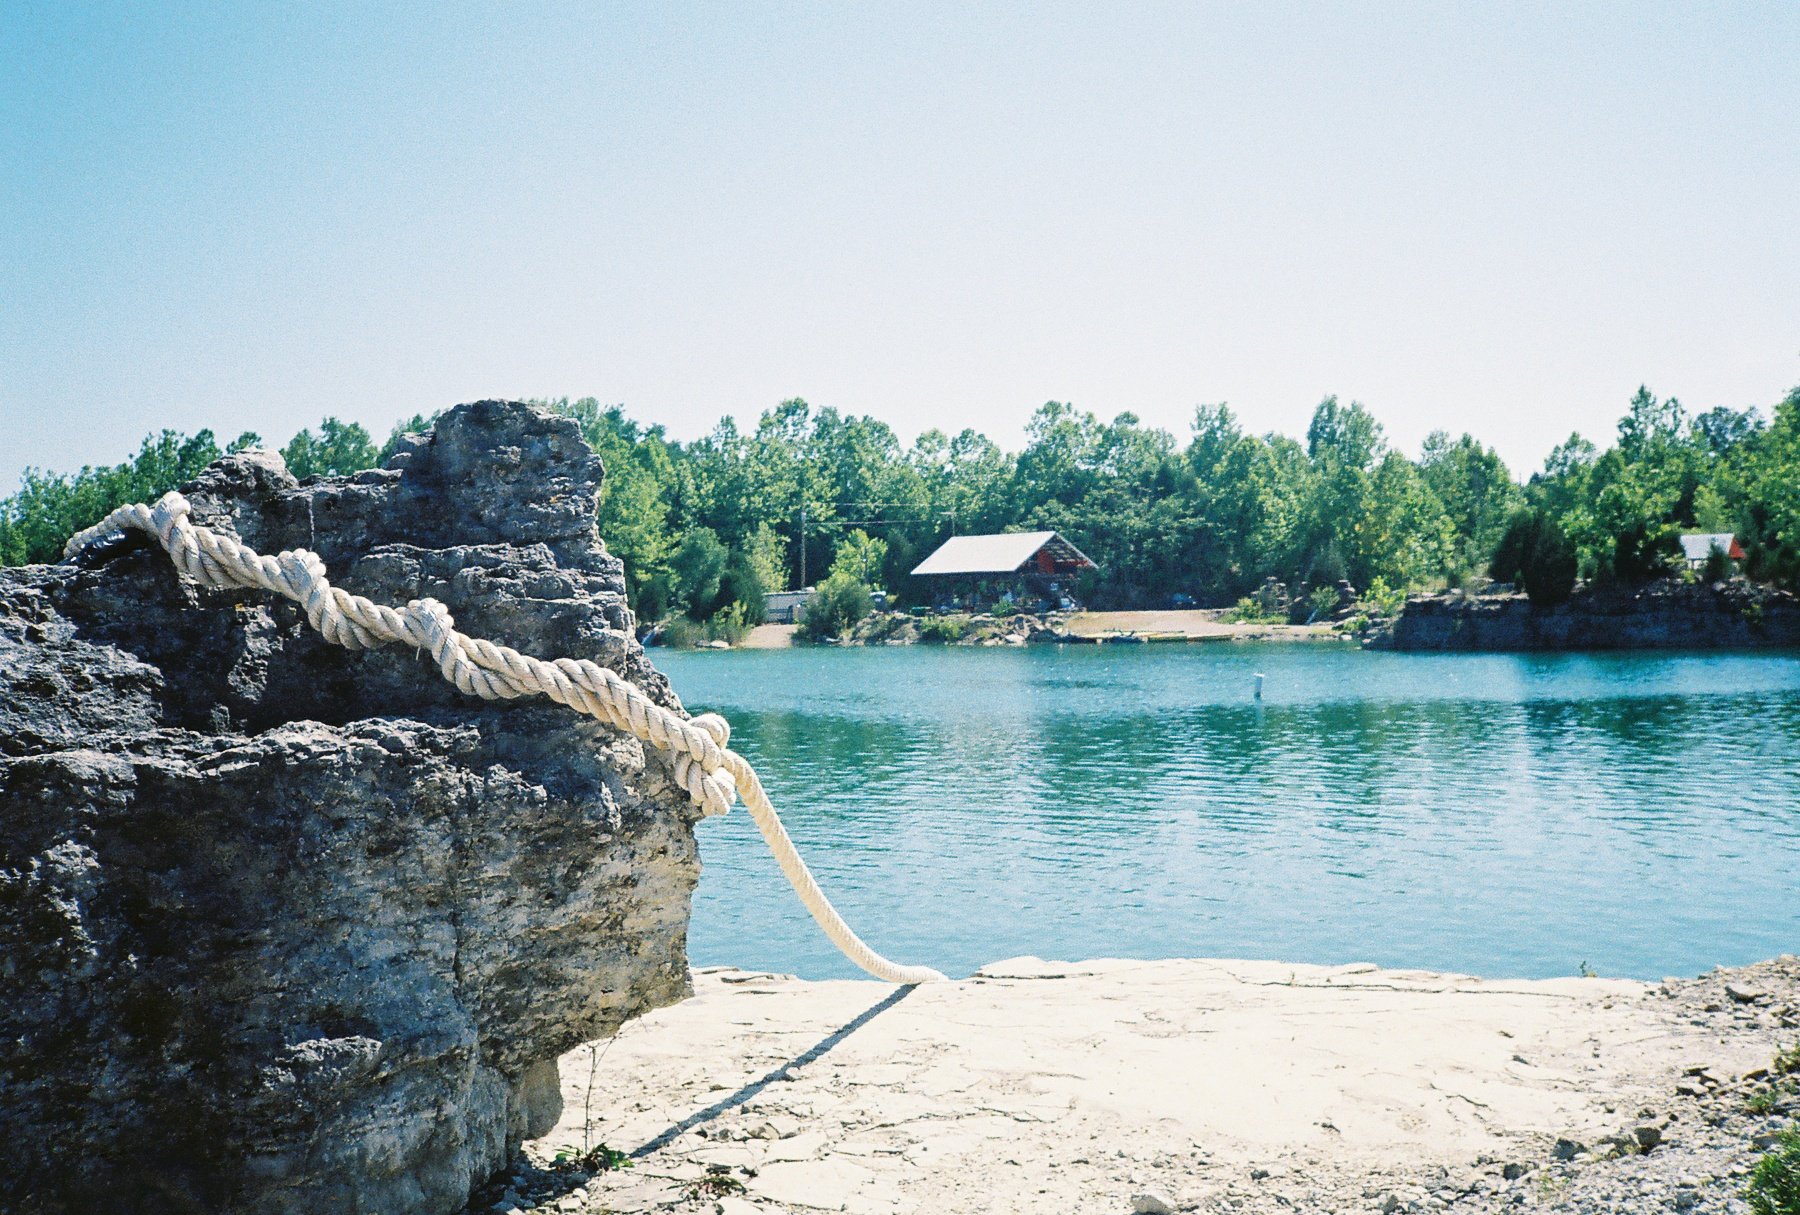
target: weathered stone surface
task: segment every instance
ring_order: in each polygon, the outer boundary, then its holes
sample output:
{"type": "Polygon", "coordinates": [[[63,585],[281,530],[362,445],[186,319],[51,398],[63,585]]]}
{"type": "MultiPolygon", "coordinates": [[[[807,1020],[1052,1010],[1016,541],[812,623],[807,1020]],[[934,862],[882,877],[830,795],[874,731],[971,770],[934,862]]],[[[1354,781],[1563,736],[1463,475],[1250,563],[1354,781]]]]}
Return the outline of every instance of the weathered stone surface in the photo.
{"type": "MultiPolygon", "coordinates": [[[[522,1140],[554,1124],[560,1107],[555,1058],[688,990],[684,937],[697,866],[690,806],[658,752],[546,700],[486,703],[462,697],[418,654],[393,648],[358,654],[323,643],[293,606],[262,593],[207,590],[179,581],[161,549],[136,536],[68,565],[0,571],[0,1142],[0,1209],[23,1211],[429,1212],[455,1210],[522,1140]]],[[[458,408],[382,470],[297,484],[275,457],[246,454],[219,461],[188,492],[198,523],[231,529],[259,551],[313,547],[343,587],[391,604],[429,595],[446,603],[462,628],[544,657],[585,656],[616,669],[666,705],[676,702],[633,638],[620,567],[595,534],[592,510],[603,470],[572,424],[522,405],[487,402],[458,408]]]]}
{"type": "Polygon", "coordinates": [[[1789,593],[1739,580],[1708,585],[1664,580],[1635,591],[1583,588],[1568,603],[1551,607],[1533,606],[1523,594],[1467,596],[1460,594],[1413,596],[1397,618],[1370,640],[1371,647],[1405,650],[1525,651],[1645,649],[1725,649],[1800,646],[1800,599],[1789,593]]]}

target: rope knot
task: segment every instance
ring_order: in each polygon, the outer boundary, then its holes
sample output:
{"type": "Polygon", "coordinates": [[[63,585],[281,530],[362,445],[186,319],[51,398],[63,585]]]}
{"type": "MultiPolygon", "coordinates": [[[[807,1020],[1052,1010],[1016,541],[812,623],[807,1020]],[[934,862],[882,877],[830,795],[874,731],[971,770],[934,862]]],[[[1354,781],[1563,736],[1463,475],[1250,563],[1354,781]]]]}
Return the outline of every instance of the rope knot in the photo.
{"type": "Polygon", "coordinates": [[[689,724],[701,730],[708,735],[719,748],[723,749],[728,745],[730,736],[730,723],[720,715],[712,713],[705,713],[690,718],[689,724]]]}
{"type": "Polygon", "coordinates": [[[438,639],[452,630],[454,622],[447,608],[434,598],[410,600],[401,614],[405,641],[416,649],[435,653],[438,647],[438,639]]]}
{"type": "Polygon", "coordinates": [[[322,559],[308,550],[283,550],[276,557],[282,576],[282,580],[289,590],[289,597],[304,603],[311,587],[325,578],[326,571],[322,559]]]}
{"type": "Polygon", "coordinates": [[[151,520],[158,536],[166,546],[175,529],[191,513],[191,505],[179,491],[170,491],[157,500],[151,509],[151,520]]]}

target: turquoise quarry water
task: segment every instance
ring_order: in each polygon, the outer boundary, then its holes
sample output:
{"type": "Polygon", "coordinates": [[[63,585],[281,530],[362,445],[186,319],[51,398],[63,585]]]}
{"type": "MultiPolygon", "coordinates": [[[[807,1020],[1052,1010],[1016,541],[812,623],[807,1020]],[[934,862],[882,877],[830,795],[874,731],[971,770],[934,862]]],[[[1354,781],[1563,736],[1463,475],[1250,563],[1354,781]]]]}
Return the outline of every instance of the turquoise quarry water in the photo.
{"type": "MultiPolygon", "coordinates": [[[[1584,961],[1602,974],[1656,978],[1800,950],[1800,655],[1402,656],[1326,646],[1198,645],[1009,650],[934,648],[656,653],[688,707],[726,713],[820,880],[853,925],[889,956],[963,975],[987,960],[1028,953],[1051,958],[1227,956],[1327,963],[1362,961],[1513,977],[1573,974],[1584,961]],[[1252,673],[1267,673],[1264,703],[1251,701],[1252,673]]],[[[800,909],[742,809],[700,826],[703,871],[690,934],[693,962],[787,971],[814,978],[854,975],[800,909]]]]}

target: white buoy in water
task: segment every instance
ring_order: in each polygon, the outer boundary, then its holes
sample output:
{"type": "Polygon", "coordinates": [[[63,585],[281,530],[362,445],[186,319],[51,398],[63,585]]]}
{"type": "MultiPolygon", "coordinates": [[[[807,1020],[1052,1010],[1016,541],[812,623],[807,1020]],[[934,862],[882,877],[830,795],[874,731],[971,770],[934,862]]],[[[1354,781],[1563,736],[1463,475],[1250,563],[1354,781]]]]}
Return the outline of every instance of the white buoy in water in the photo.
{"type": "Polygon", "coordinates": [[[1263,673],[1256,673],[1254,676],[1254,699],[1260,702],[1263,698],[1263,689],[1265,677],[1263,673]]]}

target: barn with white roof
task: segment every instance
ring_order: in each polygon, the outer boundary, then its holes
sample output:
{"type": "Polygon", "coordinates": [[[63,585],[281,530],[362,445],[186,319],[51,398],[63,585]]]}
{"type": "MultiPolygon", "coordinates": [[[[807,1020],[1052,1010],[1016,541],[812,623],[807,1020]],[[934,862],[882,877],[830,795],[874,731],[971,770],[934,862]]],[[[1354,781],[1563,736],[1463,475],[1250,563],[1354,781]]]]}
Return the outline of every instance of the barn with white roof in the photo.
{"type": "Polygon", "coordinates": [[[1053,605],[1065,598],[1075,577],[1098,566],[1069,541],[1052,531],[953,536],[912,570],[912,576],[927,580],[938,599],[972,598],[978,601],[990,592],[997,597],[1010,592],[1016,599],[1033,595],[1049,600],[1053,605]]]}

